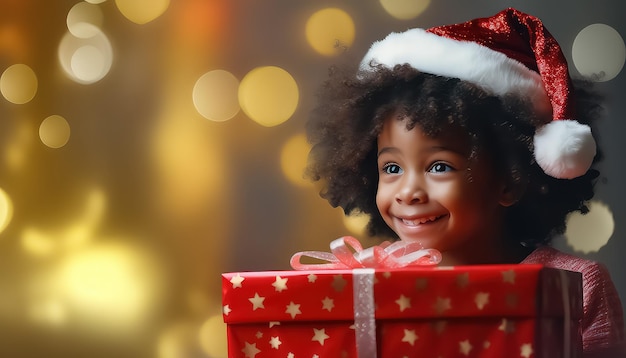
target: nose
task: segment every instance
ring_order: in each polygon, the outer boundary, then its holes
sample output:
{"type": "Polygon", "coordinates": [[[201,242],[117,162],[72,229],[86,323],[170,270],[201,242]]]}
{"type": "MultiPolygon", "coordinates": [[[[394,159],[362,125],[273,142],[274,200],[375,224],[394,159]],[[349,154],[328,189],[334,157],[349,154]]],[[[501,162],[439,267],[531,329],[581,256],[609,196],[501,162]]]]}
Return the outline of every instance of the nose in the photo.
{"type": "Polygon", "coordinates": [[[415,175],[405,175],[402,181],[396,194],[396,201],[399,203],[408,204],[423,203],[428,201],[428,196],[423,184],[419,178],[415,175]]]}

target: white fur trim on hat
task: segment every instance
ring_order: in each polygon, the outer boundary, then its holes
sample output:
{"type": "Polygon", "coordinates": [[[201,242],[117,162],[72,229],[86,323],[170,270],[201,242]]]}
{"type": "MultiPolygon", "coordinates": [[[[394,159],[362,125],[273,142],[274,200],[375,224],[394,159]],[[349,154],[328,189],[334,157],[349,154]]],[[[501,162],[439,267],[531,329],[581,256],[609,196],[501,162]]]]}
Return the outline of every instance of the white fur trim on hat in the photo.
{"type": "Polygon", "coordinates": [[[374,42],[360,64],[360,71],[367,73],[372,71],[374,66],[381,65],[391,69],[396,65],[407,64],[422,72],[459,79],[478,85],[490,94],[501,96],[508,94],[515,94],[528,98],[539,115],[552,116],[552,106],[544,88],[541,76],[536,72],[529,69],[520,62],[505,55],[475,42],[465,41],[460,41],[431,33],[419,28],[415,28],[399,33],[392,33],[382,40],[374,42]]]}
{"type": "Polygon", "coordinates": [[[590,127],[573,120],[556,120],[538,128],[534,137],[534,154],[538,164],[542,168],[546,174],[559,179],[571,179],[584,175],[591,165],[596,153],[596,144],[593,138],[590,127]]]}

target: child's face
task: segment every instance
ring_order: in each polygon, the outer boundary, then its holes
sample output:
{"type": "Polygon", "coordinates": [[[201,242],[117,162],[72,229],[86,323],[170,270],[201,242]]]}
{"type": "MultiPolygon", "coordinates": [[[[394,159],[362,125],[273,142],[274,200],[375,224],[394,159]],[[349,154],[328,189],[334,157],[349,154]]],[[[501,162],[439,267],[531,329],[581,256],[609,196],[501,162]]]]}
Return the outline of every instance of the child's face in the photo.
{"type": "Polygon", "coordinates": [[[387,225],[404,241],[420,241],[425,248],[435,248],[444,253],[449,252],[461,263],[482,250],[493,248],[501,241],[503,187],[483,154],[476,160],[469,161],[469,145],[466,138],[459,134],[444,133],[437,138],[432,138],[425,135],[419,125],[407,132],[405,122],[392,117],[386,121],[378,140],[378,159],[379,181],[376,200],[378,208],[387,225]]]}

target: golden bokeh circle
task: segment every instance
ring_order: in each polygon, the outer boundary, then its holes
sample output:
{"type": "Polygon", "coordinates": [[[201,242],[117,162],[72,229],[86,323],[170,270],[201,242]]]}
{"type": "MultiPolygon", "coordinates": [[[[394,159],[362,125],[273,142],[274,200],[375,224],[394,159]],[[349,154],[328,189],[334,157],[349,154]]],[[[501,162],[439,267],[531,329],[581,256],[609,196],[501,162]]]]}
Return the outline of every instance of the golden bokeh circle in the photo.
{"type": "Polygon", "coordinates": [[[86,38],[78,38],[68,31],[62,39],[58,48],[58,55],[61,66],[67,76],[72,80],[78,83],[85,84],[92,84],[102,79],[109,73],[113,60],[113,50],[110,41],[100,28],[92,24],[86,23],[81,23],[82,30],[89,28],[93,35],[86,38]]]}
{"type": "Polygon", "coordinates": [[[0,189],[0,233],[4,231],[11,221],[13,214],[13,207],[12,200],[4,190],[0,189]]]}
{"type": "Polygon", "coordinates": [[[227,357],[227,346],[226,325],[223,320],[223,316],[221,314],[210,317],[201,327],[199,335],[200,344],[203,351],[210,357],[227,357]]]}
{"type": "Polygon", "coordinates": [[[299,99],[299,90],[296,82],[292,76],[282,68],[274,66],[266,66],[262,67],[258,67],[249,72],[242,80],[239,86],[238,97],[241,108],[248,117],[254,121],[266,127],[272,127],[281,124],[290,118],[297,108],[299,99]]]}
{"type": "Polygon", "coordinates": [[[353,44],[355,36],[355,26],[353,21],[349,14],[342,10],[337,8],[326,8],[316,12],[310,16],[306,23],[306,38],[310,46],[318,53],[327,56],[332,56],[343,52],[353,44]]]}
{"type": "Polygon", "coordinates": [[[427,9],[430,4],[430,0],[380,0],[380,2],[386,12],[396,19],[405,20],[413,19],[420,15],[427,9]]]}
{"type": "Polygon", "coordinates": [[[43,120],[39,128],[39,136],[41,141],[47,146],[51,148],[59,148],[64,146],[69,140],[71,130],[68,122],[62,116],[56,115],[52,115],[43,120]]]}
{"type": "Polygon", "coordinates": [[[343,221],[344,225],[349,231],[355,235],[360,236],[365,235],[367,226],[370,220],[370,216],[366,214],[359,213],[355,213],[350,215],[345,215],[342,210],[341,213],[343,216],[343,221]]]}
{"type": "Polygon", "coordinates": [[[300,134],[290,138],[284,145],[281,151],[281,168],[283,173],[290,182],[298,186],[313,186],[312,182],[306,180],[303,176],[308,154],[310,149],[310,146],[304,134],[300,134]]]}
{"type": "Polygon", "coordinates": [[[227,71],[223,70],[213,70],[202,75],[196,82],[193,89],[193,102],[196,109],[203,117],[213,121],[220,122],[227,121],[236,115],[240,110],[238,98],[238,93],[239,81],[234,75],[227,71]]]}
{"type": "Polygon", "coordinates": [[[115,4],[124,17],[133,22],[139,24],[144,24],[154,20],[163,14],[168,8],[170,1],[168,0],[115,0],[115,4]]]}
{"type": "Polygon", "coordinates": [[[36,74],[28,65],[22,64],[14,64],[7,68],[0,77],[0,91],[6,100],[15,104],[23,104],[27,103],[33,99],[38,89],[38,82],[36,74]]]}
{"type": "Polygon", "coordinates": [[[120,239],[103,241],[72,252],[63,259],[58,268],[54,281],[61,298],[70,310],[78,314],[85,323],[93,325],[94,333],[123,334],[123,332],[131,332],[140,327],[151,314],[158,301],[165,284],[159,268],[159,262],[143,247],[128,244],[127,240],[120,239]]]}
{"type": "Polygon", "coordinates": [[[66,22],[69,32],[73,35],[80,38],[88,38],[97,35],[98,31],[93,29],[102,27],[103,17],[103,13],[99,6],[84,1],[75,4],[68,13],[66,22]]]}

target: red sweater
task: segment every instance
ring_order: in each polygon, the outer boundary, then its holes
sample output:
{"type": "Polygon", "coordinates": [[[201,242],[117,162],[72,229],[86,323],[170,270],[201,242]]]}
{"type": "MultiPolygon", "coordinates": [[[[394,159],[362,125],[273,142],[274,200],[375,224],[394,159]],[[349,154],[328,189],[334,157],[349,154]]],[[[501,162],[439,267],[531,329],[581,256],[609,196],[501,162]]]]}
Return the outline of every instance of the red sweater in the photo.
{"type": "Polygon", "coordinates": [[[626,357],[626,344],[624,340],[624,330],[623,313],[620,299],[606,267],[600,263],[584,259],[564,253],[550,247],[541,247],[532,252],[522,263],[542,264],[546,266],[570,271],[581,272],[583,277],[583,316],[581,324],[582,328],[584,358],[598,357],[609,358],[626,357]]]}

